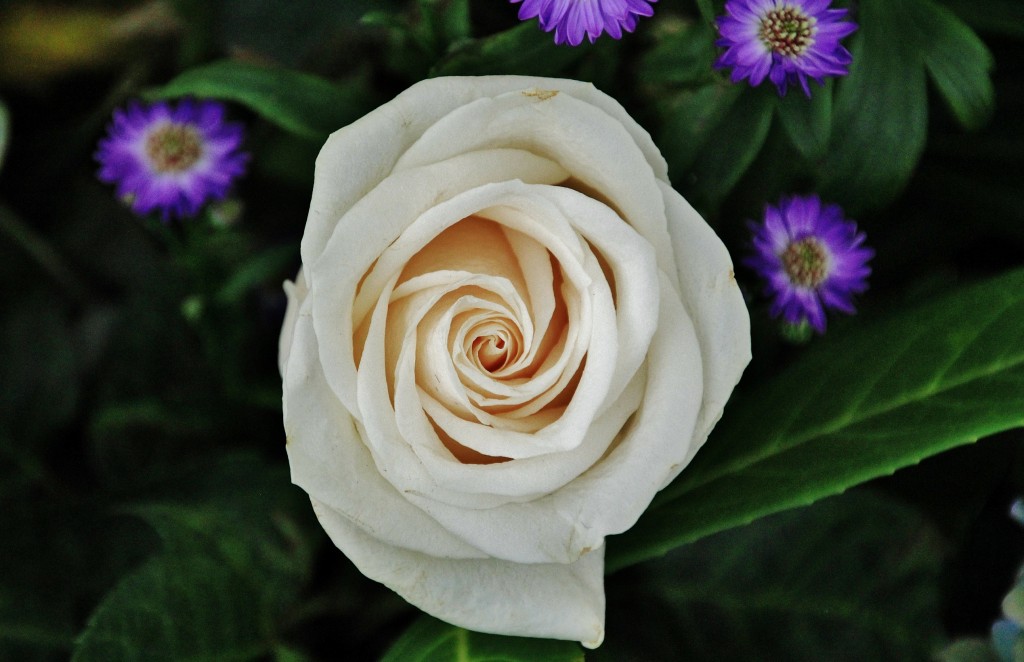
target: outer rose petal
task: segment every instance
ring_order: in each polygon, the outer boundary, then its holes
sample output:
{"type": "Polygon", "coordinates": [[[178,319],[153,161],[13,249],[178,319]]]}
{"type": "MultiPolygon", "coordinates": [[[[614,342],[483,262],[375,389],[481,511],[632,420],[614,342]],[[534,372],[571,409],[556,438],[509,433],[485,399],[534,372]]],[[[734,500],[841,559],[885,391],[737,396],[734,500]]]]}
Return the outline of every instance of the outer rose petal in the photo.
{"type": "Polygon", "coordinates": [[[314,510],[334,543],[369,577],[386,584],[409,601],[432,615],[467,628],[489,633],[579,640],[585,647],[595,648],[603,642],[605,600],[603,588],[604,547],[597,549],[571,564],[521,564],[493,559],[454,560],[426,555],[389,546],[366,534],[332,511],[319,508],[314,501],[314,510]]]}
{"type": "Polygon", "coordinates": [[[315,354],[317,346],[309,312],[309,301],[294,295],[302,291],[296,286],[288,310],[295,310],[292,340],[285,380],[284,423],[289,434],[287,448],[293,481],[323,506],[319,512],[331,509],[362,526],[366,533],[388,543],[436,556],[450,558],[478,558],[487,556],[463,542],[401,496],[377,470],[369,453],[361,441],[351,416],[334,397],[327,385],[315,354]]]}
{"type": "MultiPolygon", "coordinates": [[[[368,116],[332,135],[318,157],[313,196],[302,245],[303,271],[286,289],[290,298],[278,356],[285,386],[284,411],[293,481],[308,492],[324,529],[359,569],[437,617],[472,629],[505,634],[575,639],[594,647],[603,639],[603,561],[605,537],[630,528],[656,493],[687,464],[707,437],[749,357],[749,322],[726,249],[703,220],[668,185],[666,165],[647,133],[614,101],[588,84],[562,80],[500,76],[435,79],[418,84],[368,116]],[[430,310],[459,281],[494,293],[463,304],[512,317],[533,316],[520,327],[524,341],[548,328],[558,298],[566,359],[559,370],[581,365],[568,400],[552,411],[524,396],[507,425],[484,410],[517,393],[512,385],[462,398],[462,389],[487,388],[489,376],[460,377],[446,368],[446,329],[456,317],[430,310]],[[402,276],[433,239],[466,219],[505,227],[495,235],[506,253],[491,261],[465,244],[465,258],[427,260],[430,268],[402,276]],[[499,464],[462,464],[439,435],[438,426],[477,451],[517,458],[499,464]],[[543,291],[557,271],[561,290],[543,291]],[[496,272],[476,273],[477,264],[491,264],[496,272]]],[[[538,370],[537,393],[568,380],[538,370]]]]}
{"type": "Polygon", "coordinates": [[[528,89],[561,91],[601,109],[620,122],[642,151],[657,178],[668,182],[667,165],[648,133],[635,122],[615,100],[599,91],[591,84],[572,80],[513,76],[436,78],[413,85],[386,105],[332,134],[317,158],[315,179],[310,209],[302,242],[302,263],[309,266],[318,258],[341,215],[367,192],[388,175],[403,153],[437,120],[453,110],[479,98],[528,89]],[[358,162],[358,169],[350,166],[358,162]]]}
{"type": "Polygon", "coordinates": [[[731,393],[751,358],[749,315],[736,282],[731,259],[725,246],[715,233],[686,200],[667,184],[661,183],[661,188],[669,220],[669,231],[679,269],[679,285],[684,305],[694,321],[704,367],[704,382],[703,403],[693,443],[686,462],[667,478],[665,484],[671,481],[700,448],[721,416],[731,393]]]}

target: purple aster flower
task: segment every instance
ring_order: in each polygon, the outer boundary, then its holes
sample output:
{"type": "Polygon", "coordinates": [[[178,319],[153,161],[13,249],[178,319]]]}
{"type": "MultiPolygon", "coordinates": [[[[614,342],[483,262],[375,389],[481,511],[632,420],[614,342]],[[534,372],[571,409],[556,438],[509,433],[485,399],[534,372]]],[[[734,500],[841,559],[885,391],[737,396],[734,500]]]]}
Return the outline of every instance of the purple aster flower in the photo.
{"type": "Polygon", "coordinates": [[[116,183],[118,196],[130,202],[132,210],[141,216],[158,210],[164,220],[194,216],[206,202],[224,198],[233,180],[244,172],[249,155],[238,151],[243,138],[242,125],[225,122],[225,107],[218,102],[183,99],[176,106],[160,101],[148,106],[133,102],[124,110],[115,111],[106,137],[100,141],[95,157],[101,166],[96,176],[103,182],[116,183]]]}
{"type": "Polygon", "coordinates": [[[721,38],[715,44],[726,49],[715,63],[715,68],[732,68],[731,78],[734,83],[747,78],[752,86],[758,85],[767,77],[777,86],[780,95],[784,95],[789,84],[799,82],[806,95],[810,96],[808,77],[823,85],[825,76],[846,76],[852,56],[839,42],[858,28],[855,23],[844,20],[847,9],[829,9],[830,0],[728,0],[725,4],[726,15],[718,18],[716,22],[721,38]]]}
{"type": "Polygon", "coordinates": [[[865,291],[871,270],[867,263],[874,256],[874,251],[864,246],[865,234],[857,230],[856,223],[845,219],[841,208],[834,204],[823,204],[818,195],[783,197],[777,208],[767,204],[763,224],[750,223],[755,253],[744,260],[744,264],[754,269],[766,282],[765,293],[773,299],[771,314],[777,317],[781,314],[787,323],[797,325],[806,322],[818,333],[824,333],[826,325],[825,308],[851,314],[855,312],[852,302],[853,295],[865,291]]]}
{"type": "Polygon", "coordinates": [[[592,44],[604,32],[619,40],[624,32],[633,32],[640,16],[653,16],[653,9],[650,5],[658,0],[509,0],[514,3],[522,2],[518,15],[520,20],[527,20],[538,16],[541,28],[548,32],[555,30],[555,44],[568,43],[573,46],[579,45],[586,34],[592,44]]]}

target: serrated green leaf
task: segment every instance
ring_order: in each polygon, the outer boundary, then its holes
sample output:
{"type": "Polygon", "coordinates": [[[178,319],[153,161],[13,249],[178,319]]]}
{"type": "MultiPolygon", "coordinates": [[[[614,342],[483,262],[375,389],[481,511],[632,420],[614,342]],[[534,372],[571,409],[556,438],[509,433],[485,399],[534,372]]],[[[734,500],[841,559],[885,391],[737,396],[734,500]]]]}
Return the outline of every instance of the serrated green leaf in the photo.
{"type": "Polygon", "coordinates": [[[830,79],[823,88],[815,90],[810,99],[798,94],[791,94],[777,99],[776,109],[780,122],[793,145],[802,156],[813,164],[825,156],[831,134],[832,120],[832,83],[830,79]]]}
{"type": "Polygon", "coordinates": [[[582,650],[578,644],[572,642],[492,635],[469,631],[423,615],[392,645],[380,662],[581,662],[585,659],[582,650]]]}
{"type": "Polygon", "coordinates": [[[672,552],[668,557],[636,568],[624,582],[609,580],[608,639],[592,656],[593,661],[629,659],[714,660],[718,662],[746,662],[752,660],[784,660],[788,662],[845,661],[901,662],[927,659],[942,634],[937,583],[943,559],[941,539],[918,512],[897,502],[865,493],[851,493],[802,509],[774,515],[747,526],[723,532],[672,552]]]}
{"type": "Polygon", "coordinates": [[[772,513],[808,503],[917,462],[926,457],[1000,431],[1024,425],[1024,269],[961,289],[919,307],[823,340],[786,371],[734,399],[706,445],[676,482],[665,489],[629,534],[609,540],[608,567],[613,569],[661,554],[677,546],[772,513]]]}
{"type": "Polygon", "coordinates": [[[218,99],[236,102],[246,106],[266,119],[286,130],[309,139],[321,141],[330,133],[360,117],[367,109],[367,101],[354,87],[337,84],[311,74],[280,68],[267,67],[230,60],[222,60],[186,71],[165,85],[148,93],[148,98],[169,98],[187,96],[218,99]]]}
{"type": "Polygon", "coordinates": [[[430,71],[430,77],[453,75],[514,74],[541,76],[562,76],[566,69],[580,59],[586,51],[585,47],[571,48],[553,46],[551,34],[543,33],[532,21],[482,39],[473,40],[454,46],[451,52],[437,63],[430,71]]]}
{"type": "Polygon", "coordinates": [[[989,74],[993,65],[992,55],[973,31],[947,10],[928,0],[918,0],[916,24],[925,35],[922,41],[924,62],[932,80],[961,124],[970,129],[977,129],[989,119],[994,109],[995,102],[993,85],[989,74]]]}

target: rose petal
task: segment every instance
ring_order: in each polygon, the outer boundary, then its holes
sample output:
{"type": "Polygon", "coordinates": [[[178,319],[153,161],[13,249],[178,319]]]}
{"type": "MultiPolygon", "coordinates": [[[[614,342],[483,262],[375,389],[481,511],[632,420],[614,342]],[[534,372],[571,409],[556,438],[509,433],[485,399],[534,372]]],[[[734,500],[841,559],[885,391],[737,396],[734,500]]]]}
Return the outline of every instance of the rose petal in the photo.
{"type": "MultiPolygon", "coordinates": [[[[690,458],[691,437],[699,416],[699,397],[680,400],[679,393],[700,394],[703,382],[703,372],[694,327],[678,299],[669,278],[663,274],[660,280],[661,321],[652,340],[646,364],[645,389],[642,403],[611,452],[583,474],[547,496],[522,503],[510,503],[480,511],[458,508],[412,492],[406,496],[467,542],[495,557],[524,563],[545,562],[572,562],[585,550],[599,548],[605,536],[622,532],[634,524],[669,475],[676,473],[690,458]]],[[[500,467],[514,467],[523,461],[517,461],[500,467]]]]}
{"type": "Polygon", "coordinates": [[[525,89],[558,90],[562,94],[571,95],[604,111],[624,128],[641,151],[657,178],[667,182],[667,165],[648,133],[633,120],[617,101],[597,90],[592,84],[572,80],[513,76],[488,76],[484,77],[450,77],[426,80],[414,85],[380,108],[331,135],[317,158],[314,187],[301,250],[303,265],[311,265],[319,258],[335,228],[337,220],[370,190],[391,173],[399,158],[427,128],[452,110],[482,96],[492,96],[525,89]],[[352,163],[361,164],[357,170],[351,167],[352,163]]]}
{"type": "MultiPolygon", "coordinates": [[[[304,260],[306,275],[315,309],[314,320],[318,335],[323,338],[321,354],[328,382],[348,410],[359,416],[355,390],[356,381],[354,356],[353,333],[358,324],[352,304],[363,276],[388,247],[397,241],[415,241],[404,236],[415,219],[428,210],[432,212],[440,202],[487,183],[511,178],[533,183],[555,183],[564,179],[565,171],[550,161],[519,150],[491,150],[461,156],[417,169],[411,169],[387,177],[339,219],[332,238],[315,264],[304,260]],[[317,295],[318,288],[326,293],[317,295]]],[[[447,219],[451,225],[465,217],[447,219]]]]}
{"type": "Polygon", "coordinates": [[[568,95],[557,95],[544,98],[520,90],[491,98],[479,98],[455,109],[432,125],[402,155],[395,167],[396,171],[418,167],[461,154],[500,147],[515,146],[550,159],[560,164],[585,186],[600,193],[620,211],[622,216],[653,245],[659,267],[667,271],[675,266],[665,223],[663,204],[652,169],[645,156],[622,124],[599,108],[568,95]]]}
{"type": "Polygon", "coordinates": [[[485,555],[455,537],[421,510],[404,499],[375,467],[350,414],[340,405],[327,385],[320,368],[308,300],[295,299],[302,308],[296,315],[285,382],[284,419],[289,441],[286,447],[293,481],[313,498],[357,523],[369,534],[385,542],[428,554],[450,558],[478,558],[485,555]]]}
{"type": "Polygon", "coordinates": [[[319,508],[314,500],[314,509],[331,539],[365,575],[384,584],[424,611],[453,624],[482,632],[580,641],[586,647],[595,648],[601,644],[604,634],[603,548],[596,549],[571,564],[516,564],[493,559],[456,560],[440,558],[389,546],[366,534],[336,513],[319,508]]]}
{"type": "Polygon", "coordinates": [[[686,200],[667,184],[659,184],[664,197],[673,249],[679,266],[678,281],[682,300],[695,326],[704,366],[703,401],[693,444],[686,461],[666,478],[665,485],[673,479],[705,442],[711,430],[720,418],[729,397],[751,358],[749,315],[736,280],[730,255],[721,240],[686,200]]]}
{"type": "Polygon", "coordinates": [[[294,329],[299,308],[308,293],[308,289],[302,269],[300,267],[294,282],[286,281],[283,286],[287,300],[287,304],[282,326],[282,330],[278,343],[278,362],[279,372],[284,378],[293,340],[294,329]]]}

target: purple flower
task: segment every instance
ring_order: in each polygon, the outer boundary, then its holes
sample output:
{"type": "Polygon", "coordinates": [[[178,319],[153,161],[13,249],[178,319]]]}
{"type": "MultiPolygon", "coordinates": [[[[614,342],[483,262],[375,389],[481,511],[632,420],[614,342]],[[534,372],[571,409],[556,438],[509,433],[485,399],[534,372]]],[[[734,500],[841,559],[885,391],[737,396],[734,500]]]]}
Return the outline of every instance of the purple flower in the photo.
{"type": "Polygon", "coordinates": [[[164,220],[194,216],[206,202],[224,198],[233,180],[244,172],[249,155],[238,151],[243,138],[241,125],[224,122],[225,108],[219,102],[184,99],[176,106],[160,101],[148,106],[133,102],[124,110],[115,111],[106,137],[100,141],[95,157],[101,166],[96,176],[103,182],[116,183],[118,196],[130,202],[132,210],[141,216],[158,210],[164,220]]]}
{"type": "Polygon", "coordinates": [[[817,195],[782,197],[777,208],[767,204],[763,224],[750,223],[755,253],[744,260],[744,264],[754,269],[766,282],[765,293],[773,299],[771,314],[777,317],[781,314],[786,322],[795,326],[806,321],[817,333],[824,333],[826,325],[825,308],[851,314],[855,312],[852,303],[853,295],[865,291],[871,270],[867,264],[874,254],[873,250],[864,246],[865,234],[857,230],[856,223],[845,219],[841,208],[834,204],[823,204],[817,195]]]}
{"type": "Polygon", "coordinates": [[[640,16],[653,16],[653,9],[650,5],[658,0],[509,0],[514,3],[522,2],[518,15],[520,20],[527,20],[538,16],[541,28],[548,32],[555,30],[555,44],[569,43],[573,46],[579,45],[586,34],[592,44],[604,32],[619,40],[624,32],[633,32],[640,16]]]}
{"type": "Polygon", "coordinates": [[[715,44],[726,49],[714,64],[715,68],[732,68],[731,79],[735,83],[747,78],[752,86],[759,85],[767,76],[777,86],[780,95],[784,95],[789,84],[798,82],[809,98],[808,77],[823,85],[825,76],[846,76],[852,56],[839,42],[858,28],[855,23],[844,20],[847,9],[829,9],[830,0],[728,0],[725,4],[726,15],[718,18],[716,22],[721,38],[715,44]]]}

